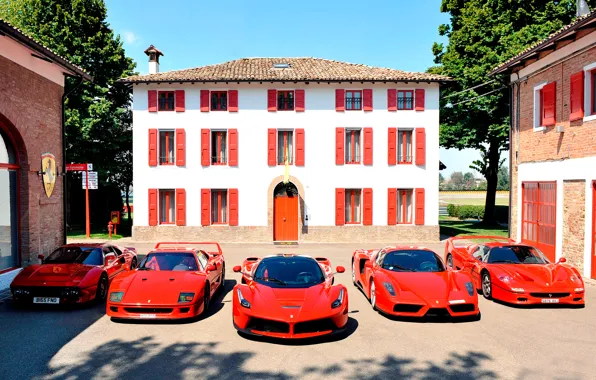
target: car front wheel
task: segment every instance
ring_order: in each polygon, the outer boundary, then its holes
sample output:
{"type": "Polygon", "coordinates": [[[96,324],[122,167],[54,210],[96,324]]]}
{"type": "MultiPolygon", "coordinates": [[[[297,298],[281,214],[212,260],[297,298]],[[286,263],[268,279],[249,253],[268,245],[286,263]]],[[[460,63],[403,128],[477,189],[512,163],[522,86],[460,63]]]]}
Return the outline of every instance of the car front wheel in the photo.
{"type": "Polygon", "coordinates": [[[484,272],[482,276],[482,288],[483,296],[487,299],[491,299],[492,297],[492,284],[490,275],[488,272],[484,272]]]}

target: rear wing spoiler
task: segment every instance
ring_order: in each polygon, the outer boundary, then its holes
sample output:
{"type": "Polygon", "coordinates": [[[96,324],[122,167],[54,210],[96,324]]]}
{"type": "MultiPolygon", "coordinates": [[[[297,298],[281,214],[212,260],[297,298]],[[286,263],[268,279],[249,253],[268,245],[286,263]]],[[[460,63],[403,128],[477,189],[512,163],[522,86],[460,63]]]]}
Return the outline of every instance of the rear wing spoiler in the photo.
{"type": "Polygon", "coordinates": [[[168,249],[179,250],[200,249],[210,254],[219,255],[223,254],[221,247],[218,242],[158,242],[154,249],[168,249]],[[209,246],[209,249],[206,249],[205,246],[209,246]]]}
{"type": "Polygon", "coordinates": [[[130,251],[136,252],[136,248],[134,247],[123,247],[126,249],[130,251]]]}
{"type": "Polygon", "coordinates": [[[462,236],[458,236],[449,238],[449,240],[455,248],[461,247],[465,247],[472,244],[479,244],[482,242],[495,242],[502,241],[508,244],[515,243],[515,240],[510,238],[501,236],[475,235],[466,235],[462,236]],[[457,241],[461,244],[455,243],[457,241]]]}

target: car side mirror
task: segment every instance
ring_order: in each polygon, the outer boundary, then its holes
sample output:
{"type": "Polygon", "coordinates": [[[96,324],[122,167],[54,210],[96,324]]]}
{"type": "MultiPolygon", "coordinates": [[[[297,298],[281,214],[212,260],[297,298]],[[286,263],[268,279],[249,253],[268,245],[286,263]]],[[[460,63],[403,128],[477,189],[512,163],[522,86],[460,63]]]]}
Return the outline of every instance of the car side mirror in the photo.
{"type": "Polygon", "coordinates": [[[37,258],[38,257],[42,262],[44,259],[44,255],[42,254],[38,254],[37,258]]]}
{"type": "Polygon", "coordinates": [[[557,263],[559,264],[561,263],[565,263],[567,261],[565,257],[561,257],[558,261],[557,263]]]}
{"type": "Polygon", "coordinates": [[[233,271],[237,273],[240,273],[242,269],[241,266],[238,265],[233,267],[233,271]]]}
{"type": "Polygon", "coordinates": [[[345,272],[345,268],[342,266],[337,266],[336,268],[336,272],[339,273],[343,273],[345,272]]]}
{"type": "Polygon", "coordinates": [[[216,266],[213,264],[209,264],[206,268],[206,272],[210,272],[215,271],[217,270],[216,266]]]}

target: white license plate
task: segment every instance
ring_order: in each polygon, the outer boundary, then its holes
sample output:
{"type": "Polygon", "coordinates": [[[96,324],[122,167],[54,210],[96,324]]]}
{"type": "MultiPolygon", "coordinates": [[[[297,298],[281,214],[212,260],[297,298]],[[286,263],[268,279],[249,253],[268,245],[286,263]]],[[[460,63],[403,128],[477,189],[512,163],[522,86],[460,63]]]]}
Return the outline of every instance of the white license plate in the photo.
{"type": "Polygon", "coordinates": [[[33,303],[40,304],[59,304],[60,300],[60,298],[54,297],[34,297],[33,302],[33,303]]]}
{"type": "Polygon", "coordinates": [[[559,299],[542,299],[541,302],[544,303],[559,303],[559,299]]]}
{"type": "Polygon", "coordinates": [[[156,314],[140,314],[140,318],[147,318],[149,319],[156,318],[156,314]]]}

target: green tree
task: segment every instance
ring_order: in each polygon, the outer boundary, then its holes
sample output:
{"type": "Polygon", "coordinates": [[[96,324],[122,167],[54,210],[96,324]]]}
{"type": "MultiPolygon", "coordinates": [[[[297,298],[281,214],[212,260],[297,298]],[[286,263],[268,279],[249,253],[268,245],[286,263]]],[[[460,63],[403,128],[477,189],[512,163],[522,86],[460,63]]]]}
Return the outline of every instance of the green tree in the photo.
{"type": "Polygon", "coordinates": [[[509,168],[506,166],[502,166],[499,168],[498,175],[498,179],[497,190],[510,190],[509,173],[509,168]]]}
{"type": "MultiPolygon", "coordinates": [[[[450,23],[439,26],[439,34],[448,38],[448,46],[435,42],[432,48],[436,65],[427,71],[450,76],[456,80],[455,84],[442,89],[440,144],[446,148],[464,149],[469,148],[480,150],[484,154],[479,171],[487,179],[487,194],[485,206],[484,223],[495,223],[495,201],[501,152],[508,149],[509,123],[509,103],[505,77],[492,78],[487,76],[493,68],[523,50],[530,44],[546,37],[554,31],[571,22],[576,12],[576,0],[442,0],[440,11],[450,15],[450,23]],[[457,92],[494,80],[493,82],[461,94],[457,92]]],[[[589,0],[588,5],[594,8],[596,0],[589,0]]]]}
{"type": "MultiPolygon", "coordinates": [[[[103,0],[0,0],[0,17],[6,20],[60,55],[81,67],[94,78],[93,82],[83,82],[66,100],[66,162],[91,162],[98,173],[101,187],[105,184],[118,186],[122,191],[128,190],[132,183],[132,139],[131,94],[125,87],[114,84],[116,80],[134,74],[135,64],[131,58],[126,57],[119,35],[115,35],[106,20],[107,14],[106,7],[103,0]]],[[[66,93],[79,84],[77,80],[68,77],[65,89],[66,93]]]]}
{"type": "Polygon", "coordinates": [[[452,172],[450,178],[450,184],[452,188],[452,190],[462,190],[464,185],[464,177],[462,173],[463,172],[452,172]]]}

